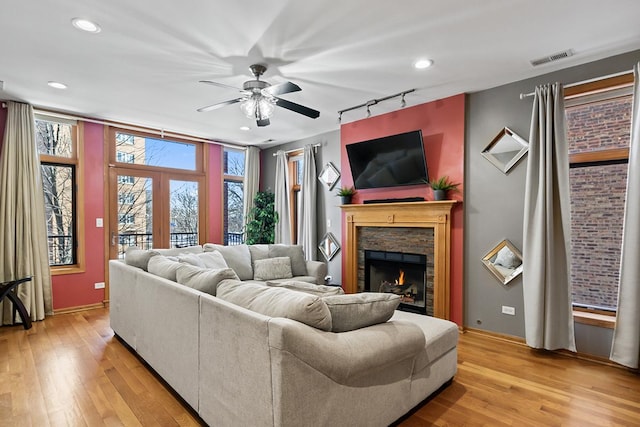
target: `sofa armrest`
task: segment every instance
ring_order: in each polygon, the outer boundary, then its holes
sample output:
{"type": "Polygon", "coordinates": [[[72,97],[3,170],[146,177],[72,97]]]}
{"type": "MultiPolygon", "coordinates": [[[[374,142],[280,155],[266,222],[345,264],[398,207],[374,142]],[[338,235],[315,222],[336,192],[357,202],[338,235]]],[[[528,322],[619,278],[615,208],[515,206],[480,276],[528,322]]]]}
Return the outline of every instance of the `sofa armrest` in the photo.
{"type": "Polygon", "coordinates": [[[316,280],[316,284],[321,285],[325,284],[325,278],[327,274],[328,270],[326,262],[306,260],[307,276],[313,276],[316,280]]]}
{"type": "MultiPolygon", "coordinates": [[[[269,322],[269,346],[274,350],[291,355],[297,359],[340,384],[348,384],[365,375],[373,375],[409,359],[414,359],[425,346],[425,336],[421,329],[412,323],[404,321],[387,322],[347,332],[335,333],[322,331],[289,319],[279,318],[271,318],[269,322]]],[[[410,369],[414,363],[408,363],[410,369]]]]}

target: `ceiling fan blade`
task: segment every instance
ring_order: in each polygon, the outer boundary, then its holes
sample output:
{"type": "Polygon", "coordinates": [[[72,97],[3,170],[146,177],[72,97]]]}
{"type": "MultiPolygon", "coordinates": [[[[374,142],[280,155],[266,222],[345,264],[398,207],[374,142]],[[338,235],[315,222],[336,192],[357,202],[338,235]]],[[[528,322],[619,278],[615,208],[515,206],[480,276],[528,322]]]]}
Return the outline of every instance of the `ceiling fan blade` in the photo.
{"type": "Polygon", "coordinates": [[[289,81],[282,83],[270,86],[262,90],[272,96],[276,96],[288,93],[300,91],[302,89],[297,85],[289,81]]]}
{"type": "Polygon", "coordinates": [[[239,102],[243,100],[243,98],[237,98],[235,99],[221,102],[207,106],[197,109],[198,112],[205,112],[214,110],[225,106],[234,104],[239,102]]]}
{"type": "Polygon", "coordinates": [[[314,119],[319,117],[320,113],[319,111],[303,106],[299,104],[288,101],[280,98],[276,98],[277,100],[276,105],[314,119]]]}
{"type": "Polygon", "coordinates": [[[232,89],[237,91],[241,91],[242,89],[237,88],[233,86],[228,85],[221,83],[216,82],[208,80],[201,80],[198,82],[207,84],[224,88],[232,89]]]}
{"type": "Polygon", "coordinates": [[[260,120],[261,119],[256,120],[256,123],[258,127],[264,127],[269,125],[270,124],[270,120],[267,118],[268,119],[264,119],[260,120]]]}

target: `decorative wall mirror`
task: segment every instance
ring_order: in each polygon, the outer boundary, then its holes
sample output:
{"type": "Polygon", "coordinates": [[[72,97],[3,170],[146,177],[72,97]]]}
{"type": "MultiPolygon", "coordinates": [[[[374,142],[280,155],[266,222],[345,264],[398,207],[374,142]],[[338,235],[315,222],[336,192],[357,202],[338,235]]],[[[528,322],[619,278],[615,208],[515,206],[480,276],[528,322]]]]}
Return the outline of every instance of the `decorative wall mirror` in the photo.
{"type": "Polygon", "coordinates": [[[522,273],[523,266],[523,262],[521,253],[512,243],[505,239],[488,252],[482,260],[484,264],[504,286],[522,273]]]}
{"type": "Polygon", "coordinates": [[[327,232],[318,246],[320,251],[327,261],[329,261],[337,254],[340,249],[340,246],[334,235],[330,232],[327,232]]]}
{"type": "Polygon", "coordinates": [[[330,162],[328,162],[323,169],[318,177],[318,179],[329,187],[329,190],[332,190],[340,177],[340,173],[334,165],[330,162]]]}
{"type": "Polygon", "coordinates": [[[484,149],[481,154],[495,166],[505,174],[528,152],[528,142],[508,128],[506,126],[484,149]]]}

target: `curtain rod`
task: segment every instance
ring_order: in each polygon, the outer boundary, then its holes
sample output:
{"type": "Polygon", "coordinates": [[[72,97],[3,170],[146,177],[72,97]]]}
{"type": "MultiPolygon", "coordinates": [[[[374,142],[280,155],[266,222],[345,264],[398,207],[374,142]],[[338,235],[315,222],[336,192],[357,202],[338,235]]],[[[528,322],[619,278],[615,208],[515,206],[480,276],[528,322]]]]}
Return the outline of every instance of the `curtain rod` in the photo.
{"type": "MultiPolygon", "coordinates": [[[[297,148],[293,149],[284,151],[285,154],[289,154],[293,152],[301,150],[303,148],[297,148]]],[[[317,152],[317,148],[321,146],[321,143],[316,143],[318,144],[313,144],[312,147],[314,148],[314,152],[317,152]]],[[[277,152],[272,154],[274,157],[277,156],[277,152]]],[[[282,150],[277,150],[280,151],[282,150]]]]}
{"type": "MultiPolygon", "coordinates": [[[[603,76],[585,80],[565,85],[564,88],[568,88],[584,84],[586,84],[605,79],[617,77],[631,73],[633,73],[633,70],[627,70],[629,71],[624,71],[603,76]]],[[[520,93],[519,97],[521,100],[534,95],[536,92],[532,92],[528,93],[520,93]]]]}

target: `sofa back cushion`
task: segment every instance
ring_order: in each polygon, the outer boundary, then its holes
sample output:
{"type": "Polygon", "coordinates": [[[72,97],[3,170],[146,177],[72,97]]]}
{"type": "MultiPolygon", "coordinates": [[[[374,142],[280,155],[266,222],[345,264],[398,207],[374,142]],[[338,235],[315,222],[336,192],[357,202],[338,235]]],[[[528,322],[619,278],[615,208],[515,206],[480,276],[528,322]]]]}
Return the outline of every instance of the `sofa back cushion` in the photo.
{"type": "Polygon", "coordinates": [[[175,282],[176,281],[176,273],[180,263],[161,255],[157,255],[150,258],[148,262],[148,273],[156,275],[175,282]]]}
{"type": "Polygon", "coordinates": [[[263,281],[286,278],[291,278],[292,274],[291,261],[289,257],[275,257],[255,261],[254,266],[254,275],[253,279],[263,281]]]}
{"type": "Polygon", "coordinates": [[[322,298],[328,307],[331,314],[333,332],[345,332],[388,321],[392,317],[400,302],[400,296],[388,293],[371,293],[367,292],[354,294],[327,296],[322,298]]]}
{"type": "Polygon", "coordinates": [[[254,283],[241,283],[228,281],[220,284],[217,291],[217,297],[242,307],[267,316],[288,318],[325,331],[330,331],[332,326],[330,313],[326,304],[319,297],[301,292],[297,292],[282,288],[270,287],[254,283]]]}
{"type": "Polygon", "coordinates": [[[205,269],[196,267],[185,263],[181,263],[177,269],[176,274],[177,282],[181,284],[209,294],[216,297],[217,287],[227,279],[231,282],[238,283],[238,277],[234,271],[230,268],[220,269],[205,269]]]}
{"type": "Polygon", "coordinates": [[[144,250],[134,246],[126,249],[125,256],[125,263],[142,269],[147,271],[149,259],[155,255],[176,256],[183,254],[196,253],[203,253],[203,246],[198,245],[193,246],[182,248],[158,249],[144,250]]]}
{"type": "Polygon", "coordinates": [[[289,257],[291,260],[291,267],[293,276],[307,276],[307,270],[306,263],[302,246],[298,245],[272,244],[269,247],[269,258],[280,257],[289,257]]]}
{"type": "Polygon", "coordinates": [[[338,286],[317,285],[314,283],[305,282],[296,280],[294,281],[287,281],[279,282],[267,281],[267,286],[284,288],[296,291],[303,292],[319,296],[340,295],[344,294],[344,290],[338,286]]]}
{"type": "Polygon", "coordinates": [[[199,259],[205,264],[205,268],[216,269],[221,269],[229,267],[224,258],[220,252],[215,250],[211,252],[204,252],[198,255],[199,259]]]}
{"type": "Polygon", "coordinates": [[[251,263],[251,255],[247,245],[238,245],[226,246],[209,243],[204,244],[204,251],[207,252],[219,251],[228,266],[233,269],[241,280],[249,280],[253,279],[253,269],[251,263]]]}

